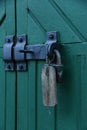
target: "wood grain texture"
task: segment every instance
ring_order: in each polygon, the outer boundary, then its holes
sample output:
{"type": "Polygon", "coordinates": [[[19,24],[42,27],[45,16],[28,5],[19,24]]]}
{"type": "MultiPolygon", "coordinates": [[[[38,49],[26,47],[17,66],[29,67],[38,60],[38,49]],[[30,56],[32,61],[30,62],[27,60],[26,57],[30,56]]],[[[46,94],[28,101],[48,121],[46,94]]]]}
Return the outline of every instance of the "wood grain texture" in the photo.
{"type": "MultiPolygon", "coordinates": [[[[15,103],[16,83],[16,73],[14,72],[5,72],[5,80],[4,83],[5,81],[6,93],[6,102],[5,117],[5,130],[15,130],[15,118],[16,114],[15,111],[16,113],[15,103]]],[[[3,42],[5,40],[5,36],[9,35],[15,35],[15,4],[14,0],[6,0],[6,13],[5,26],[4,24],[5,28],[4,27],[5,31],[5,35],[3,38],[3,42]]],[[[5,71],[5,69],[3,70],[5,71]]],[[[4,42],[3,43],[4,45],[4,42]]]]}
{"type": "MultiPolygon", "coordinates": [[[[28,84],[29,77],[28,76],[28,72],[17,72],[17,122],[16,120],[17,124],[17,129],[20,130],[27,130],[28,128],[28,90],[29,84],[28,86],[29,82],[28,84]]],[[[27,12],[26,7],[27,9],[27,0],[22,0],[24,1],[17,0],[16,3],[16,14],[17,22],[16,20],[17,30],[17,34],[15,35],[27,34],[28,26],[27,12]]]]}
{"type": "Polygon", "coordinates": [[[6,1],[2,0],[0,2],[0,27],[3,22],[6,16],[5,7],[5,2],[6,1]]]}
{"type": "Polygon", "coordinates": [[[0,129],[3,130],[5,129],[5,123],[6,117],[5,117],[6,103],[6,95],[5,91],[6,93],[5,79],[4,65],[2,59],[0,59],[0,75],[3,75],[1,76],[0,77],[0,129]]]}
{"type": "Polygon", "coordinates": [[[63,0],[41,0],[37,1],[33,0],[28,0],[20,1],[22,0],[17,0],[16,4],[17,30],[17,35],[22,34],[27,34],[28,38],[28,44],[36,44],[40,43],[41,44],[46,40],[46,36],[45,35],[47,31],[57,31],[60,33],[60,37],[59,41],[61,45],[60,48],[61,53],[62,57],[62,61],[64,65],[64,76],[63,83],[57,85],[58,94],[57,101],[58,99],[58,104],[57,106],[52,108],[50,107],[44,107],[42,101],[42,94],[41,71],[43,66],[45,62],[39,61],[29,61],[28,64],[28,72],[18,72],[17,75],[17,129],[20,130],[86,130],[87,128],[86,120],[87,114],[86,110],[87,106],[86,97],[86,88],[87,84],[86,80],[87,74],[86,75],[87,57],[87,45],[86,30],[85,26],[83,28],[83,23],[87,26],[85,23],[87,20],[85,10],[85,1],[83,2],[80,0],[80,6],[78,0],[75,1],[71,0],[72,1],[66,0],[66,4],[63,0]],[[83,17],[84,21],[81,19],[83,17]],[[74,12],[74,8],[75,6],[75,10],[74,12]]]}

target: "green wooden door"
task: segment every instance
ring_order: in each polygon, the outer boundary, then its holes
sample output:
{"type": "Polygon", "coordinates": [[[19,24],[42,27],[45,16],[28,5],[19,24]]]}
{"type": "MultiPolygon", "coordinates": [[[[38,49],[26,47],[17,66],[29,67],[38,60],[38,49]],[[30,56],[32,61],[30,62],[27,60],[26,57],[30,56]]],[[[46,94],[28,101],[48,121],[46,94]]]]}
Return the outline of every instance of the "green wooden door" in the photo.
{"type": "Polygon", "coordinates": [[[14,0],[10,0],[4,1],[6,0],[0,0],[0,130],[15,130],[15,98],[16,82],[16,73],[14,72],[10,73],[12,72],[5,72],[3,58],[2,60],[3,45],[5,42],[5,36],[10,35],[15,35],[15,5],[14,0]]]}
{"type": "Polygon", "coordinates": [[[2,0],[0,3],[0,68],[1,66],[0,73],[1,74],[0,79],[0,130],[87,130],[87,122],[86,124],[87,116],[87,74],[87,8],[87,4],[86,0],[43,0],[5,0],[7,1],[2,0]],[[46,31],[58,31],[60,35],[59,43],[61,48],[62,62],[64,65],[64,79],[62,84],[57,84],[58,95],[57,100],[58,98],[58,105],[55,107],[44,107],[42,101],[42,95],[41,74],[41,70],[45,62],[39,61],[28,61],[28,72],[5,72],[4,68],[4,64],[2,58],[2,49],[4,41],[6,35],[15,35],[26,34],[28,37],[28,44],[34,44],[43,43],[46,39],[46,31]]]}
{"type": "Polygon", "coordinates": [[[37,61],[30,61],[28,64],[28,72],[18,72],[17,75],[17,126],[18,130],[87,130],[87,122],[86,124],[87,116],[87,79],[87,42],[86,44],[87,38],[87,1],[85,0],[65,0],[67,1],[61,0],[28,0],[20,1],[22,0],[17,0],[16,4],[17,6],[17,34],[27,34],[28,38],[28,44],[34,44],[43,43],[46,38],[45,36],[47,31],[58,31],[60,34],[60,41],[61,47],[62,61],[64,65],[64,80],[62,84],[57,86],[58,94],[58,105],[52,108],[44,107],[42,103],[42,97],[41,74],[41,70],[44,63],[40,61],[36,62],[37,61]]]}

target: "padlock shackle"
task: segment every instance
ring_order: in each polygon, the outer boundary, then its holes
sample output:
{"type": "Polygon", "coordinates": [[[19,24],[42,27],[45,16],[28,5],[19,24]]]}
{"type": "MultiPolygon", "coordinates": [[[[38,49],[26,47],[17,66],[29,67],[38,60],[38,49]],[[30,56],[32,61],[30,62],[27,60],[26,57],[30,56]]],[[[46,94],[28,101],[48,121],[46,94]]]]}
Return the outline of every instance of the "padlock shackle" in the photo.
{"type": "Polygon", "coordinates": [[[55,49],[54,52],[56,56],[56,63],[58,64],[62,64],[61,61],[61,56],[59,51],[55,49]]]}

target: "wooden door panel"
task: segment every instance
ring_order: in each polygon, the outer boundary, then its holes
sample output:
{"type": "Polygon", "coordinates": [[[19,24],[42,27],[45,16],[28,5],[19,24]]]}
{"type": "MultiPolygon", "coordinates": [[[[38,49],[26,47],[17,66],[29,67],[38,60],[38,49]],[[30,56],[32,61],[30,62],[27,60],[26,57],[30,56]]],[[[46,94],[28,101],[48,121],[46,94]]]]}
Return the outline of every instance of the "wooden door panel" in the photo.
{"type": "MultiPolygon", "coordinates": [[[[74,15],[70,16],[68,16],[67,11],[65,11],[66,7],[64,8],[63,9],[64,2],[61,6],[62,1],[43,0],[38,1],[30,0],[26,1],[28,0],[20,1],[22,0],[17,0],[16,4],[17,10],[16,14],[17,18],[17,35],[22,34],[26,34],[27,36],[27,40],[28,44],[43,44],[44,41],[45,43],[46,37],[46,32],[49,31],[58,31],[60,35],[60,39],[59,41],[61,44],[60,48],[62,56],[62,61],[64,65],[64,79],[62,84],[58,84],[57,86],[58,94],[58,104],[57,106],[52,108],[48,107],[44,107],[42,103],[42,95],[41,74],[41,70],[45,62],[39,61],[29,61],[28,64],[28,71],[24,72],[17,72],[17,126],[18,130],[37,130],[73,130],[83,130],[87,129],[86,120],[86,114],[87,116],[86,107],[86,90],[87,83],[86,80],[86,74],[87,68],[86,70],[87,60],[87,47],[86,38],[85,31],[83,34],[82,27],[80,29],[78,22],[75,23],[72,18],[74,18],[74,15]]],[[[81,17],[81,14],[79,12],[78,17],[81,17]]],[[[78,9],[80,8],[77,5],[78,9]]]]}
{"type": "Polygon", "coordinates": [[[6,1],[2,0],[0,2],[0,27],[3,22],[6,15],[5,8],[5,2],[6,1]]]}
{"type": "Polygon", "coordinates": [[[15,108],[15,97],[16,93],[15,95],[16,85],[16,73],[14,72],[6,72],[5,69],[3,58],[3,46],[5,42],[5,37],[9,35],[15,35],[15,4],[14,0],[6,0],[8,1],[1,0],[0,3],[0,129],[3,130],[15,130],[15,114],[16,116],[15,111],[16,113],[15,108]]]}

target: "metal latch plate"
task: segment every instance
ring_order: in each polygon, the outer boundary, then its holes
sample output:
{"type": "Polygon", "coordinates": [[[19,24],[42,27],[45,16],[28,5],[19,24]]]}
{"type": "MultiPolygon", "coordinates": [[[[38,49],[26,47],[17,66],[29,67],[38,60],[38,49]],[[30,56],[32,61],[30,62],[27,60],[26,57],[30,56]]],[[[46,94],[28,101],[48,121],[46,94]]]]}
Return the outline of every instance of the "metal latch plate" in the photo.
{"type": "Polygon", "coordinates": [[[46,60],[47,55],[51,57],[52,59],[53,51],[54,49],[58,49],[57,38],[57,32],[47,32],[46,37],[47,37],[46,39],[46,43],[45,41],[43,45],[42,43],[40,44],[34,45],[30,44],[32,45],[27,45],[27,39],[25,34],[17,36],[17,38],[15,38],[15,41],[13,36],[10,36],[6,37],[3,51],[3,58],[5,62],[5,70],[9,70],[26,71],[27,69],[27,61],[34,60],[46,60]]]}
{"type": "Polygon", "coordinates": [[[16,45],[14,47],[14,59],[16,63],[15,64],[16,70],[19,71],[26,71],[27,69],[27,64],[25,60],[26,58],[25,57],[25,53],[20,53],[20,49],[24,50],[25,49],[26,41],[26,35],[19,35],[18,37],[17,35],[16,45]]]}
{"type": "Polygon", "coordinates": [[[12,36],[7,36],[5,39],[5,43],[3,49],[3,59],[5,62],[5,70],[9,71],[13,71],[14,69],[13,55],[13,50],[12,49],[14,45],[14,37],[12,36]]]}

